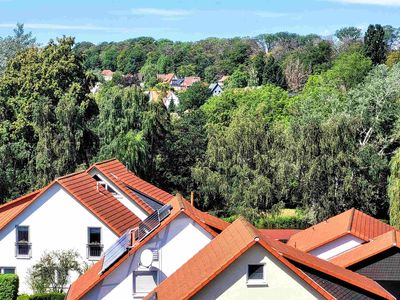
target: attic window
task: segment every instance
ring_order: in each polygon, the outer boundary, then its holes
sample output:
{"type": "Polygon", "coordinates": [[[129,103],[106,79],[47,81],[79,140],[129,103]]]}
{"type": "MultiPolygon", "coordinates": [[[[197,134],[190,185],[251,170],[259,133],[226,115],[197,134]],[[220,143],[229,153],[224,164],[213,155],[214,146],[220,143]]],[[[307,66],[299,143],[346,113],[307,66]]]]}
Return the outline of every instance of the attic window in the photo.
{"type": "Polygon", "coordinates": [[[156,287],[158,283],[158,275],[159,275],[157,270],[152,270],[148,271],[137,271],[133,273],[133,278],[134,282],[133,285],[133,289],[134,295],[139,296],[144,296],[146,295],[156,287]]]}
{"type": "Polygon", "coordinates": [[[249,264],[248,266],[247,279],[247,285],[266,285],[265,266],[265,264],[249,264]]]}

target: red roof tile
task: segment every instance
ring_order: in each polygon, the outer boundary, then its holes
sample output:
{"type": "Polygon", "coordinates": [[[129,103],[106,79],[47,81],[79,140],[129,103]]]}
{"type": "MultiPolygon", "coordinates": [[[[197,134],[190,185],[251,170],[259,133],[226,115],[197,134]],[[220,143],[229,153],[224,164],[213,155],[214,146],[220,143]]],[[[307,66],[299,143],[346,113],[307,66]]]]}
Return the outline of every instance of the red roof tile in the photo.
{"type": "Polygon", "coordinates": [[[32,204],[41,190],[38,190],[33,192],[16,199],[4,204],[0,206],[0,230],[2,229],[18,216],[21,212],[25,210],[28,206],[32,204]]]}
{"type": "Polygon", "coordinates": [[[393,229],[393,227],[358,210],[353,208],[317,224],[290,237],[288,244],[303,251],[308,252],[324,245],[348,234],[350,234],[362,240],[367,241],[373,238],[393,229]]]}
{"type": "MultiPolygon", "coordinates": [[[[112,181],[113,177],[117,179],[119,183],[123,183],[128,186],[164,204],[173,198],[173,195],[166,192],[151,184],[140,178],[135,175],[130,171],[119,161],[114,159],[107,161],[98,163],[92,166],[89,170],[95,168],[99,169],[103,173],[111,175],[109,177],[112,181]]],[[[142,200],[142,204],[144,203],[142,200]]]]}
{"type": "Polygon", "coordinates": [[[101,73],[101,75],[106,76],[113,76],[113,72],[111,70],[105,69],[107,70],[103,70],[101,73]]]}
{"type": "Polygon", "coordinates": [[[346,268],[357,263],[383,252],[393,247],[397,247],[400,248],[400,231],[396,230],[392,230],[385,233],[375,238],[371,241],[367,243],[361,245],[335,257],[330,260],[330,262],[342,267],[346,268]]]}
{"type": "Polygon", "coordinates": [[[153,293],[157,293],[157,299],[164,300],[187,299],[192,297],[224,270],[233,262],[257,242],[287,266],[323,296],[328,299],[333,299],[335,298],[322,288],[303,272],[292,264],[288,259],[292,260],[324,273],[331,275],[347,284],[349,284],[387,299],[395,299],[387,291],[374,281],[368,278],[337,266],[305,253],[279,242],[262,235],[251,225],[246,221],[240,218],[231,225],[201,250],[186,263],[151,292],[147,297],[151,297],[153,293]]]}
{"type": "Polygon", "coordinates": [[[122,178],[129,177],[136,177],[129,171],[126,168],[122,163],[117,160],[112,160],[104,163],[95,164],[93,167],[97,169],[114,184],[124,193],[142,208],[147,214],[151,214],[154,210],[145,202],[134,193],[124,181],[122,181],[122,178]]]}
{"type": "Polygon", "coordinates": [[[201,80],[201,78],[196,76],[188,76],[190,77],[185,77],[183,82],[182,85],[182,86],[186,88],[192,86],[194,83],[202,81],[201,80]]]}
{"type": "Polygon", "coordinates": [[[283,241],[283,240],[287,241],[293,235],[301,231],[303,231],[299,229],[259,229],[260,234],[264,235],[267,237],[277,240],[283,241]]]}
{"type": "Polygon", "coordinates": [[[138,224],[141,220],[132,212],[127,208],[107,190],[100,185],[98,185],[96,180],[91,176],[85,172],[83,172],[68,176],[62,177],[56,180],[61,185],[76,199],[79,201],[90,211],[107,225],[118,235],[121,235],[138,224]]]}
{"type": "Polygon", "coordinates": [[[213,236],[217,234],[197,218],[196,211],[198,211],[179,195],[177,195],[168,202],[172,207],[171,213],[166,219],[162,221],[161,225],[143,240],[134,246],[131,250],[121,257],[118,261],[102,274],[99,272],[102,267],[102,262],[100,261],[90,268],[89,268],[87,272],[76,280],[71,286],[67,295],[67,300],[76,300],[81,298],[85,295],[100,282],[111,273],[130,256],[134,254],[139,249],[149,241],[169,224],[180,214],[184,214],[196,221],[199,225],[213,236]]]}

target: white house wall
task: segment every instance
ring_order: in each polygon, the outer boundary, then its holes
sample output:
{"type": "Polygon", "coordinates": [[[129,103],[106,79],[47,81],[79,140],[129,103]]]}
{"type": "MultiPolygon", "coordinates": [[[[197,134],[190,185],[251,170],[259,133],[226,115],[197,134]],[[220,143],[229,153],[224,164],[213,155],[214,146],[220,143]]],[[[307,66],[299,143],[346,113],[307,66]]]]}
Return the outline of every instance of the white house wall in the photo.
{"type": "Polygon", "coordinates": [[[81,204],[78,202],[59,185],[55,184],[35,201],[32,205],[27,208],[13,221],[0,231],[0,266],[15,267],[20,280],[20,293],[30,292],[26,280],[26,276],[28,269],[34,265],[45,251],[74,249],[78,251],[82,258],[86,260],[87,255],[88,227],[101,227],[101,238],[105,249],[114,243],[117,237],[111,230],[81,204]],[[29,237],[32,244],[32,258],[28,259],[16,258],[15,253],[16,229],[16,225],[29,226],[29,237]]]}
{"type": "Polygon", "coordinates": [[[309,252],[309,253],[322,259],[328,260],[342,253],[360,245],[364,242],[364,241],[350,234],[348,234],[329,243],[325,245],[315,249],[309,252]]]}
{"type": "Polygon", "coordinates": [[[134,254],[125,261],[115,270],[110,274],[89,293],[82,299],[111,299],[132,299],[133,291],[133,272],[139,269],[140,254],[146,249],[159,249],[159,254],[160,260],[159,264],[152,264],[159,269],[159,283],[169,276],[209,242],[213,237],[194,221],[186,216],[182,215],[174,220],[134,254]]]}
{"type": "Polygon", "coordinates": [[[301,279],[291,270],[261,246],[256,244],[242,255],[226,269],[208,284],[193,297],[190,299],[197,300],[204,300],[219,299],[234,300],[251,299],[292,300],[325,299],[301,279]],[[249,264],[258,264],[265,263],[266,285],[262,286],[247,286],[247,270],[249,264]]]}
{"type": "Polygon", "coordinates": [[[100,172],[95,169],[90,172],[91,177],[92,176],[97,175],[100,179],[106,183],[120,195],[121,195],[121,197],[116,199],[119,201],[139,218],[143,221],[148,215],[139,205],[126,196],[127,195],[114,184],[109,180],[100,172]]]}

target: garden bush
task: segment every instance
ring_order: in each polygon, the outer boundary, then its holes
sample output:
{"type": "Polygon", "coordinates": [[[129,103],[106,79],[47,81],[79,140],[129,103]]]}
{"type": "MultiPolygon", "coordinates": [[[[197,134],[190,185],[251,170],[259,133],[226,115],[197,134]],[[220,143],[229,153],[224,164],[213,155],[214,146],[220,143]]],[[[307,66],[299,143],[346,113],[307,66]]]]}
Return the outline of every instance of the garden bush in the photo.
{"type": "Polygon", "coordinates": [[[4,274],[0,275],[0,300],[16,300],[18,295],[19,281],[18,276],[14,274],[4,274]]]}
{"type": "Polygon", "coordinates": [[[65,294],[61,293],[37,293],[39,294],[34,294],[30,296],[29,295],[29,300],[64,300],[65,298],[65,294]]]}

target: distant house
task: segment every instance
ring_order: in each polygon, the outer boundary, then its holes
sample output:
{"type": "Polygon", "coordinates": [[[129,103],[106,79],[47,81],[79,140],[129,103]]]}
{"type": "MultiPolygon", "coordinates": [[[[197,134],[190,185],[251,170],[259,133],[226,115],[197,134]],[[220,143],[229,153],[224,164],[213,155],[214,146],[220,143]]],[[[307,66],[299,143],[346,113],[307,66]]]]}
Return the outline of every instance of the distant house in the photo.
{"type": "Polygon", "coordinates": [[[171,81],[170,86],[176,91],[178,91],[182,90],[182,84],[184,81],[184,79],[180,78],[176,78],[171,81]]]}
{"type": "Polygon", "coordinates": [[[214,84],[210,84],[209,89],[211,92],[212,96],[215,96],[220,95],[223,91],[223,89],[219,83],[212,83],[214,84]]]}
{"type": "Polygon", "coordinates": [[[230,76],[225,75],[223,76],[218,80],[218,84],[223,87],[225,82],[227,81],[225,80],[228,80],[230,76]]]}
{"type": "Polygon", "coordinates": [[[113,74],[114,72],[110,70],[106,69],[108,70],[103,70],[101,73],[101,74],[103,77],[105,81],[109,81],[112,80],[113,74]]]}
{"type": "Polygon", "coordinates": [[[172,80],[177,79],[176,75],[173,73],[169,73],[167,74],[157,74],[157,80],[163,83],[171,84],[172,80]]]}
{"type": "Polygon", "coordinates": [[[192,86],[194,83],[202,81],[201,80],[201,78],[196,76],[188,76],[190,77],[185,77],[181,85],[182,86],[182,90],[185,90],[192,86]]]}
{"type": "MultiPolygon", "coordinates": [[[[162,98],[162,101],[166,108],[169,109],[172,103],[176,108],[179,104],[179,99],[177,95],[172,91],[167,91],[166,95],[162,98]]],[[[152,102],[159,101],[161,96],[159,91],[151,91],[148,93],[149,97],[149,101],[152,102]]]]}

